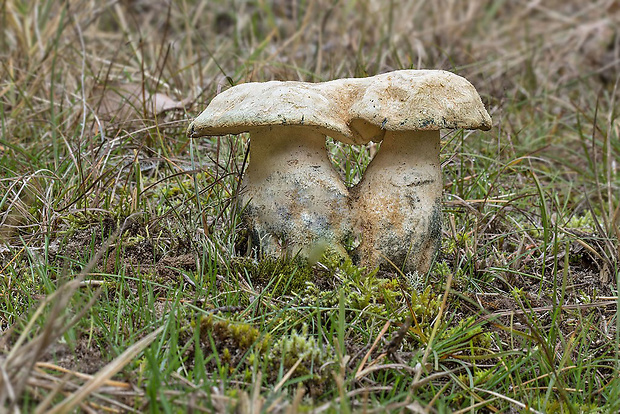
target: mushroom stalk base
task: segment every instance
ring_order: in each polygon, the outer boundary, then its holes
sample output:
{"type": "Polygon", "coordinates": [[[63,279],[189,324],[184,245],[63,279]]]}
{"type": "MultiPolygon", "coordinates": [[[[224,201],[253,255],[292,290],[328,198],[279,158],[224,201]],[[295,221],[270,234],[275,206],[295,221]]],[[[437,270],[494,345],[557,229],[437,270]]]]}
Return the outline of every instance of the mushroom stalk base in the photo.
{"type": "Polygon", "coordinates": [[[373,267],[380,265],[385,269],[395,266],[407,272],[427,272],[440,245],[441,231],[441,205],[442,183],[439,155],[440,137],[439,131],[394,132],[387,131],[379,151],[366,170],[363,180],[351,190],[355,217],[355,231],[361,241],[353,256],[363,265],[373,267]]]}
{"type": "Polygon", "coordinates": [[[351,228],[348,201],[348,190],[332,166],[327,155],[324,135],[306,128],[289,126],[285,128],[276,126],[250,132],[250,161],[242,183],[240,198],[244,219],[252,233],[253,245],[258,246],[262,255],[278,257],[285,255],[294,256],[298,254],[307,258],[319,257],[327,248],[346,255],[343,244],[351,228]]]}

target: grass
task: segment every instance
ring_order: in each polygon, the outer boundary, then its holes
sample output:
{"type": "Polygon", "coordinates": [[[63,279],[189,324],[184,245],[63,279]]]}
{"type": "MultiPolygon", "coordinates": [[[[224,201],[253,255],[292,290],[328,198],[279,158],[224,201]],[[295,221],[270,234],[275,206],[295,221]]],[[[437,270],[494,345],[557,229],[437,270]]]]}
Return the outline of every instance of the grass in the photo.
{"type": "MultiPolygon", "coordinates": [[[[504,2],[499,0],[457,2],[376,1],[134,1],[104,4],[90,0],[5,0],[0,9],[0,379],[1,411],[24,412],[386,412],[615,412],[620,411],[618,287],[620,283],[620,120],[618,112],[620,60],[620,9],[615,1],[504,2]],[[441,252],[428,275],[403,275],[397,270],[379,272],[327,257],[312,267],[293,261],[256,260],[242,255],[246,236],[235,197],[246,160],[247,136],[189,140],[184,129],[218,91],[246,81],[288,80],[321,81],[344,77],[372,75],[401,68],[435,68],[455,71],[475,84],[495,122],[491,132],[445,131],[441,139],[444,182],[444,231],[441,252]]],[[[329,141],[332,160],[350,185],[358,181],[377,147],[346,147],[329,141]]]]}

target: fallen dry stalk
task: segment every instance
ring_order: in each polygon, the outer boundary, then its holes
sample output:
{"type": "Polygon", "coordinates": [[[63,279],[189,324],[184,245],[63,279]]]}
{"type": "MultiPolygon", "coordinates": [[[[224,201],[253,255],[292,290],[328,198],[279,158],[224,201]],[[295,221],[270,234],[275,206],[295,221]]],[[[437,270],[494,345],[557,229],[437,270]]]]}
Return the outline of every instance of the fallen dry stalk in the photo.
{"type": "MultiPolygon", "coordinates": [[[[59,339],[72,327],[82,319],[97,299],[101,290],[97,290],[86,304],[71,318],[65,314],[68,304],[82,284],[84,279],[98,263],[110,246],[132,221],[132,214],[124,222],[106,241],[89,262],[75,278],[61,286],[53,293],[45,298],[31,317],[26,327],[6,357],[0,358],[0,406],[17,407],[20,397],[25,390],[36,363],[46,351],[48,347],[59,339]],[[37,321],[48,305],[52,306],[42,332],[28,342],[28,337],[37,321]]],[[[121,357],[125,358],[137,349],[144,345],[144,341],[159,332],[159,329],[134,345],[113,362],[113,367],[117,367],[121,357]]],[[[89,393],[94,391],[93,384],[97,384],[97,388],[103,384],[99,382],[103,376],[99,375],[85,384],[89,393]]],[[[84,389],[79,396],[84,396],[84,389]]],[[[102,374],[107,375],[107,370],[102,374]]],[[[80,402],[76,402],[73,406],[80,402]]]]}
{"type": "MultiPolygon", "coordinates": [[[[53,370],[74,376],[81,379],[92,380],[94,376],[78,372],[71,370],[65,368],[51,363],[43,362],[38,362],[34,365],[36,369],[41,372],[45,372],[44,369],[48,369],[53,370]]],[[[104,385],[112,387],[125,388],[127,389],[131,387],[130,383],[117,381],[107,380],[104,385]]]]}
{"type": "MultiPolygon", "coordinates": [[[[373,343],[371,347],[365,355],[361,362],[355,375],[355,380],[358,381],[362,376],[362,371],[365,371],[364,367],[369,358],[379,342],[389,328],[391,324],[391,320],[388,320],[384,325],[380,332],[373,343]]],[[[381,357],[377,359],[377,361],[381,359],[381,357]]],[[[386,354],[382,354],[383,357],[386,354]]]]}
{"type": "Polygon", "coordinates": [[[152,343],[163,330],[165,326],[160,327],[130,347],[115,359],[107,365],[96,375],[89,380],[78,390],[61,403],[48,412],[50,414],[57,414],[70,412],[74,408],[81,403],[92,393],[102,386],[106,384],[110,378],[118,372],[136,356],[152,343]]]}
{"type": "Polygon", "coordinates": [[[488,320],[496,317],[520,315],[524,314],[528,312],[534,313],[547,312],[552,311],[560,307],[560,310],[566,311],[567,310],[575,310],[611,306],[618,306],[618,300],[608,300],[610,301],[593,302],[595,303],[583,304],[557,305],[553,305],[531,308],[526,311],[522,310],[508,310],[500,311],[487,315],[481,316],[480,320],[488,320]]]}

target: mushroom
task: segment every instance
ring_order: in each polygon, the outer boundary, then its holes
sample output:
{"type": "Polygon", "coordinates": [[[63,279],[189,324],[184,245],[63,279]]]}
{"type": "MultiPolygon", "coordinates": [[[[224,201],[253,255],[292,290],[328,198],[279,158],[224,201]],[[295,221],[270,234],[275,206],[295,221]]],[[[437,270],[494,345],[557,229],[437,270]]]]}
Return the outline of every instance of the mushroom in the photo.
{"type": "Polygon", "coordinates": [[[441,234],[441,210],[442,182],[439,156],[440,148],[440,128],[459,128],[489,130],[492,122],[476,90],[466,79],[449,72],[437,70],[405,70],[375,76],[372,82],[350,109],[351,127],[364,137],[382,141],[379,151],[369,165],[362,180],[351,192],[355,217],[355,232],[361,235],[361,242],[353,255],[363,264],[373,266],[397,266],[405,271],[427,273],[440,244],[441,234]]]}
{"type": "Polygon", "coordinates": [[[242,182],[239,200],[242,207],[244,220],[250,229],[255,246],[259,247],[263,255],[273,256],[292,255],[310,256],[328,248],[346,255],[343,245],[351,229],[348,201],[348,190],[329,160],[325,144],[327,135],[351,144],[345,114],[337,99],[322,94],[315,83],[270,81],[272,82],[240,84],[216,96],[205,110],[188,127],[190,137],[250,133],[250,160],[242,182]]]}
{"type": "Polygon", "coordinates": [[[439,159],[439,128],[491,129],[491,120],[474,87],[465,79],[446,71],[402,70],[366,78],[342,79],[321,83],[285,82],[246,83],[234,87],[215,97],[208,106],[188,127],[190,137],[250,133],[250,160],[242,184],[240,199],[246,223],[252,231],[253,239],[265,255],[300,254],[307,257],[327,247],[344,254],[349,241],[357,239],[359,243],[353,253],[358,262],[372,267],[390,262],[409,271],[426,272],[438,247],[441,233],[441,175],[439,159]],[[325,147],[326,135],[347,144],[363,144],[382,141],[381,148],[369,166],[361,182],[349,190],[332,166],[325,147]]]}

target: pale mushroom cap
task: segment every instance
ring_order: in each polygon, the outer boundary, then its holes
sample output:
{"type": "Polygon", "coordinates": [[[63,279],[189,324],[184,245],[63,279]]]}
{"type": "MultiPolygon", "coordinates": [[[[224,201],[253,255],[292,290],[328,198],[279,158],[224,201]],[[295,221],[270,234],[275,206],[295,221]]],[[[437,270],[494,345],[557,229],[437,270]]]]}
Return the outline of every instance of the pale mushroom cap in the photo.
{"type": "Polygon", "coordinates": [[[236,86],[216,96],[204,112],[199,115],[189,127],[188,134],[193,137],[212,135],[236,134],[261,128],[287,125],[306,126],[345,143],[363,144],[383,139],[384,131],[438,130],[443,128],[490,129],[492,121],[473,85],[464,78],[446,71],[436,70],[402,70],[366,78],[340,79],[322,83],[284,82],[247,83],[236,86]]]}
{"type": "Polygon", "coordinates": [[[479,95],[473,85],[464,78],[447,71],[435,70],[402,70],[375,76],[362,95],[353,103],[348,111],[350,118],[349,124],[364,142],[380,140],[383,136],[382,130],[393,131],[404,131],[454,129],[459,128],[489,130],[492,125],[492,121],[483,104],[479,95]]]}
{"type": "Polygon", "coordinates": [[[330,98],[321,91],[320,83],[316,84],[290,81],[268,81],[270,82],[240,84],[216,96],[205,110],[191,123],[187,134],[192,137],[237,134],[254,130],[264,127],[284,126],[288,125],[305,126],[312,128],[341,141],[352,142],[351,133],[346,123],[347,117],[345,110],[336,100],[330,98]]]}

